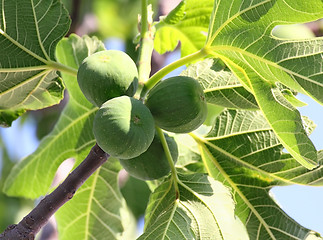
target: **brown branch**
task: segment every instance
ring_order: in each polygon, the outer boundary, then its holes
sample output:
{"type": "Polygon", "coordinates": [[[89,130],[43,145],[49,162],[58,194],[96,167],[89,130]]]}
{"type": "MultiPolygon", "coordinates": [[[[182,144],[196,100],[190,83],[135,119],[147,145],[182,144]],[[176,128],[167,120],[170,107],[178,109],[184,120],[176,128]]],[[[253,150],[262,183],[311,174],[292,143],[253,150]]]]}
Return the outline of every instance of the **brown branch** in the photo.
{"type": "Polygon", "coordinates": [[[52,215],[63,205],[73,197],[77,189],[99,168],[102,164],[106,162],[109,156],[96,144],[82,163],[73,171],[67,177],[53,192],[40,201],[38,205],[26,216],[17,224],[9,226],[0,236],[0,240],[31,240],[35,239],[35,236],[39,231],[47,222],[52,215]]]}
{"type": "Polygon", "coordinates": [[[71,11],[70,15],[71,19],[71,25],[68,33],[67,36],[71,34],[71,33],[75,33],[77,28],[79,24],[78,22],[79,20],[80,9],[81,5],[81,1],[79,0],[73,0],[72,4],[71,5],[71,11]]]}

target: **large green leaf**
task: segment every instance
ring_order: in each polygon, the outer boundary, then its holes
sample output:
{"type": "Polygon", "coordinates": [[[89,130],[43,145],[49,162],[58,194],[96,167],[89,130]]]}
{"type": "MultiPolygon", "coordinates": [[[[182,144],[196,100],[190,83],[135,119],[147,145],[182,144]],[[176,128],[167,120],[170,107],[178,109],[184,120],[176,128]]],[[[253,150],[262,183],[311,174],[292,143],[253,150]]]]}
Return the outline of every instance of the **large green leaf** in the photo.
{"type": "Polygon", "coordinates": [[[212,179],[203,174],[195,174],[185,175],[179,174],[179,180],[178,185],[179,191],[178,196],[175,192],[174,184],[172,180],[168,180],[159,186],[152,195],[146,213],[145,233],[138,240],[149,239],[153,240],[157,239],[161,240],[166,239],[186,240],[201,239],[229,239],[236,240],[249,239],[245,229],[240,220],[235,217],[234,210],[234,202],[231,196],[230,190],[221,183],[212,179]]]}
{"type": "MultiPolygon", "coordinates": [[[[208,103],[234,109],[259,109],[257,102],[253,94],[245,89],[236,76],[218,59],[208,58],[204,60],[188,66],[180,75],[189,76],[195,78],[203,87],[206,99],[208,103]]],[[[295,107],[300,107],[307,105],[295,97],[295,92],[293,92],[288,88],[282,84],[277,84],[278,88],[286,99],[295,107]]]]}
{"type": "Polygon", "coordinates": [[[260,108],[263,112],[267,120],[287,150],[292,154],[295,159],[308,168],[311,169],[317,166],[317,154],[315,148],[303,129],[300,115],[297,110],[282,97],[275,88],[275,83],[280,82],[290,88],[309,95],[323,104],[323,71],[321,66],[323,47],[323,38],[318,38],[303,40],[287,40],[275,38],[271,33],[273,28],[279,24],[289,24],[313,21],[323,17],[323,2],[319,0],[306,1],[300,0],[265,0],[249,1],[237,0],[227,1],[215,0],[206,44],[205,48],[215,56],[221,58],[236,75],[245,88],[254,94],[260,108]]]}
{"type": "Polygon", "coordinates": [[[237,171],[237,167],[233,169],[236,171],[228,171],[227,166],[222,167],[223,161],[230,161],[230,158],[226,156],[215,155],[215,152],[212,153],[203,147],[203,158],[209,169],[209,174],[216,179],[220,179],[223,181],[227,181],[235,194],[234,196],[237,203],[235,214],[240,218],[247,228],[250,239],[305,239],[310,235],[314,235],[318,236],[320,235],[300,225],[286,214],[272,198],[269,192],[273,179],[266,179],[261,172],[257,174],[247,170],[237,171]]]}
{"type": "MultiPolygon", "coordinates": [[[[29,1],[7,0],[3,0],[0,4],[0,43],[1,47],[0,54],[0,117],[7,116],[6,109],[17,110],[16,114],[23,112],[24,109],[40,109],[58,103],[63,97],[63,92],[64,88],[61,80],[56,73],[55,69],[57,65],[54,58],[55,50],[58,41],[65,35],[69,28],[70,22],[69,15],[59,0],[45,1],[33,0],[29,1]]],[[[12,118],[5,119],[7,124],[10,125],[12,118]]]]}
{"type": "Polygon", "coordinates": [[[189,76],[194,78],[198,80],[204,89],[204,91],[207,102],[229,108],[254,109],[258,109],[258,106],[253,94],[246,90],[242,85],[234,74],[227,69],[226,69],[218,63],[218,60],[212,59],[205,59],[207,60],[190,65],[186,70],[181,73],[181,75],[189,76]]]}
{"type": "Polygon", "coordinates": [[[107,162],[101,166],[99,170],[94,173],[83,185],[76,193],[74,197],[61,208],[55,215],[58,223],[59,239],[61,240],[80,239],[84,240],[95,239],[106,239],[113,240],[136,239],[133,234],[136,230],[136,222],[134,218],[127,209],[125,202],[119,190],[118,179],[118,174],[121,168],[118,160],[110,157],[107,162]]]}
{"type": "MultiPolygon", "coordinates": [[[[77,163],[85,158],[91,147],[96,143],[92,131],[92,122],[96,109],[86,100],[78,86],[76,77],[63,73],[62,74],[69,93],[70,100],[62,113],[53,131],[43,139],[35,152],[18,163],[13,169],[7,179],[5,185],[4,190],[7,194],[17,196],[22,196],[30,198],[36,198],[46,193],[48,190],[58,166],[67,158],[75,158],[77,163]]],[[[73,35],[68,38],[64,39],[58,44],[57,51],[57,57],[59,61],[73,68],[77,69],[82,60],[89,54],[103,49],[103,44],[95,38],[92,39],[88,37],[80,38],[75,35],[73,35]]]]}
{"type": "Polygon", "coordinates": [[[158,53],[162,54],[168,51],[173,51],[180,41],[181,44],[181,55],[185,56],[197,51],[203,47],[205,43],[211,14],[213,6],[213,2],[208,0],[185,0],[180,3],[166,18],[157,24],[156,29],[156,33],[154,41],[154,48],[158,53]]]}
{"type": "MultiPolygon", "coordinates": [[[[234,110],[224,110],[216,119],[212,131],[204,137],[192,134],[198,143],[204,164],[210,176],[223,183],[231,188],[237,204],[235,213],[247,227],[248,232],[250,239],[305,239],[307,235],[311,234],[310,230],[303,227],[296,222],[285,213],[275,202],[271,197],[269,191],[273,186],[294,184],[315,185],[323,185],[322,179],[323,173],[321,166],[314,170],[309,170],[303,167],[288,154],[283,152],[283,146],[260,111],[234,110]]],[[[304,118],[304,120],[311,130],[312,123],[304,118]]],[[[322,163],[323,159],[323,154],[319,152],[319,162],[322,163]]]]}
{"type": "MultiPolygon", "coordinates": [[[[290,154],[283,153],[280,158],[268,163],[261,165],[261,170],[265,171],[281,179],[284,179],[284,182],[281,183],[281,185],[285,185],[289,182],[293,184],[298,184],[312,186],[323,186],[323,152],[322,150],[318,152],[318,161],[320,166],[313,170],[309,170],[303,167],[297,162],[293,158],[290,154]]],[[[277,185],[280,185],[278,182],[277,185]]]]}
{"type": "Polygon", "coordinates": [[[310,169],[312,169],[317,166],[317,153],[315,148],[308,136],[303,126],[301,116],[297,109],[284,98],[278,88],[273,88],[265,82],[254,78],[251,85],[261,109],[268,121],[280,140],[288,151],[292,154],[294,158],[304,166],[310,169]]]}

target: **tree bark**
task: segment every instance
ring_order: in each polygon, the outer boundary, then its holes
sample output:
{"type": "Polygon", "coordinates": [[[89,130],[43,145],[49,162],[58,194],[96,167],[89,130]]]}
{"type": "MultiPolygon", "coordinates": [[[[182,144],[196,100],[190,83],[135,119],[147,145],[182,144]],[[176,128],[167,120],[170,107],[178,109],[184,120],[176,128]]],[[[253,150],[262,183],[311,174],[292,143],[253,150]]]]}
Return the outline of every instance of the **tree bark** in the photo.
{"type": "Polygon", "coordinates": [[[79,166],[69,174],[67,178],[51,193],[41,200],[37,206],[17,224],[11,225],[0,235],[0,240],[31,240],[35,239],[35,236],[39,231],[47,222],[54,213],[63,205],[73,197],[76,191],[102,164],[106,162],[109,156],[96,144],[91,150],[89,154],[79,166]]]}

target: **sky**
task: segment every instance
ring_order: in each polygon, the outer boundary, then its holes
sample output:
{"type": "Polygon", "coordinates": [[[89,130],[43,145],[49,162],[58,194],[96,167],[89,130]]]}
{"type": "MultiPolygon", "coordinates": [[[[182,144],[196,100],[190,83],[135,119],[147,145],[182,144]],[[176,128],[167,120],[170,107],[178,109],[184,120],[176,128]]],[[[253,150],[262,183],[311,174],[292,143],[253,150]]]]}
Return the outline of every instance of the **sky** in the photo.
{"type": "MultiPolygon", "coordinates": [[[[322,204],[323,200],[323,187],[311,187],[294,185],[292,186],[276,187],[271,190],[271,192],[277,202],[287,214],[293,218],[302,225],[308,228],[316,231],[323,235],[323,208],[322,204]]],[[[34,151],[37,147],[38,141],[35,135],[35,126],[31,119],[22,126],[17,119],[13,124],[12,128],[0,129],[0,133],[11,156],[16,159],[20,159],[34,151]],[[17,151],[17,146],[19,146],[19,151],[17,151]]],[[[299,109],[302,114],[309,117],[313,121],[318,124],[316,128],[310,137],[317,149],[323,149],[323,125],[322,121],[323,117],[323,107],[308,97],[303,95],[298,95],[299,99],[307,103],[309,105],[299,109]]],[[[105,44],[108,46],[114,46],[111,48],[116,49],[123,50],[123,45],[118,40],[112,39],[105,44]]],[[[167,76],[177,75],[184,69],[181,68],[167,76]]],[[[178,53],[174,53],[169,61],[180,57],[178,53]]]]}
{"type": "MultiPolygon", "coordinates": [[[[276,187],[271,190],[274,195],[276,200],[285,212],[302,225],[318,232],[323,236],[323,187],[314,187],[295,185],[291,185],[293,186],[276,187]]],[[[323,149],[323,107],[309,97],[300,94],[296,97],[302,101],[307,103],[309,105],[298,109],[302,115],[307,116],[318,125],[310,136],[310,138],[314,144],[317,150],[323,149]]]]}

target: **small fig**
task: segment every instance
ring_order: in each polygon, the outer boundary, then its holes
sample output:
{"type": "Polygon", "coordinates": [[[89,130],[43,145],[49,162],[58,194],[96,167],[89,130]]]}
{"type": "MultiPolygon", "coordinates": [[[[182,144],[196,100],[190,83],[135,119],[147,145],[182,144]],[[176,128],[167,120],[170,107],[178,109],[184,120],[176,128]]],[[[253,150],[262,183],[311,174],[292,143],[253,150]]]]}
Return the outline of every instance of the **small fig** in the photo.
{"type": "MultiPolygon", "coordinates": [[[[166,176],[170,171],[170,167],[165,153],[160,139],[156,134],[151,144],[147,150],[143,153],[137,157],[130,159],[120,159],[120,163],[129,174],[134,177],[143,180],[152,180],[160,178],[166,176]]],[[[174,138],[170,137],[166,134],[165,135],[166,140],[173,160],[175,164],[178,157],[178,148],[174,138]]]]}
{"type": "Polygon", "coordinates": [[[148,108],[140,101],[131,97],[125,96],[114,98],[104,103],[98,111],[95,116],[93,124],[93,132],[98,145],[111,156],[122,159],[127,159],[137,157],[148,149],[153,140],[155,132],[155,127],[154,120],[148,108]]]}
{"type": "Polygon", "coordinates": [[[164,80],[160,82],[152,88],[147,97],[146,104],[154,117],[156,125],[165,130],[176,133],[187,133],[196,129],[205,121],[207,114],[207,105],[202,87],[195,79],[185,76],[176,76],[164,80]]]}
{"type": "Polygon", "coordinates": [[[93,54],[84,59],[78,70],[77,77],[78,83],[82,92],[89,101],[96,106],[100,107],[105,102],[110,99],[124,95],[133,96],[137,90],[138,84],[138,74],[136,65],[132,59],[124,52],[115,50],[105,50],[93,54]]]}

